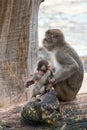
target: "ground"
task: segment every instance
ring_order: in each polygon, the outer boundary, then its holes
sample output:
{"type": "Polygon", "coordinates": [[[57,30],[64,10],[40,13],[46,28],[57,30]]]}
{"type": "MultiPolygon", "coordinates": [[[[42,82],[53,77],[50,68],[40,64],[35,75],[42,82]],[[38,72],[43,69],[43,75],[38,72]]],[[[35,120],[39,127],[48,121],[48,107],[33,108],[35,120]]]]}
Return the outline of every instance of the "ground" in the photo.
{"type": "MultiPolygon", "coordinates": [[[[87,80],[87,73],[85,73],[85,74],[82,86],[77,96],[73,101],[64,103],[62,102],[60,102],[60,104],[62,112],[63,118],[63,123],[64,121],[62,128],[59,130],[86,130],[87,128],[87,101],[86,103],[87,99],[87,86],[86,88],[87,80]]],[[[0,111],[0,125],[2,125],[0,129],[1,130],[51,130],[51,128],[44,128],[40,126],[29,126],[23,123],[23,121],[21,119],[21,111],[23,107],[26,102],[25,102],[21,104],[17,104],[13,106],[11,106],[7,108],[1,108],[0,111]]],[[[59,128],[55,129],[58,130],[58,129],[59,128]]]]}

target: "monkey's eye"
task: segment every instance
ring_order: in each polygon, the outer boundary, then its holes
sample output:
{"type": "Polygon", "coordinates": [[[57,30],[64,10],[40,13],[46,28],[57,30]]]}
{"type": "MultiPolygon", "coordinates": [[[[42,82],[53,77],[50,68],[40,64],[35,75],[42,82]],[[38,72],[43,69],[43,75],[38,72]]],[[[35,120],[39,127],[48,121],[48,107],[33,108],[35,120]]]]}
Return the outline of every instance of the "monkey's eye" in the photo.
{"type": "Polygon", "coordinates": [[[56,38],[58,36],[56,35],[51,35],[52,38],[56,38]]]}

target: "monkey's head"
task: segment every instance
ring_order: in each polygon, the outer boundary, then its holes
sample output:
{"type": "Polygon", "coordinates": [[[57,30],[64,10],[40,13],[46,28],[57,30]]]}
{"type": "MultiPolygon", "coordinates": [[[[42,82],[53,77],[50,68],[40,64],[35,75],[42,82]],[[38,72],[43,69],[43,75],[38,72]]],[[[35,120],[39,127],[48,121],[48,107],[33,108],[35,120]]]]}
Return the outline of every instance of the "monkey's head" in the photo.
{"type": "Polygon", "coordinates": [[[56,29],[50,29],[48,30],[47,30],[45,34],[45,38],[43,40],[43,46],[49,51],[51,51],[55,48],[59,46],[63,46],[64,44],[64,36],[62,32],[60,31],[62,30],[56,29]]]}
{"type": "Polygon", "coordinates": [[[47,60],[41,60],[38,62],[37,69],[39,71],[47,72],[47,71],[49,68],[49,64],[47,60]]]}

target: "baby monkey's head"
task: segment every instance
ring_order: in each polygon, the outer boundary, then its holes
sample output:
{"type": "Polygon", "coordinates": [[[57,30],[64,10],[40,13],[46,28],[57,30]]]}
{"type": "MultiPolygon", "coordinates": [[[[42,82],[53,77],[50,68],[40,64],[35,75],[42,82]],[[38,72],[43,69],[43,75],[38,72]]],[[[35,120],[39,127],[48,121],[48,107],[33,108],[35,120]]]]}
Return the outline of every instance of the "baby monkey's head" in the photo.
{"type": "Polygon", "coordinates": [[[50,66],[48,61],[46,60],[41,60],[38,62],[37,69],[39,71],[47,72],[47,69],[48,71],[50,66]]]}

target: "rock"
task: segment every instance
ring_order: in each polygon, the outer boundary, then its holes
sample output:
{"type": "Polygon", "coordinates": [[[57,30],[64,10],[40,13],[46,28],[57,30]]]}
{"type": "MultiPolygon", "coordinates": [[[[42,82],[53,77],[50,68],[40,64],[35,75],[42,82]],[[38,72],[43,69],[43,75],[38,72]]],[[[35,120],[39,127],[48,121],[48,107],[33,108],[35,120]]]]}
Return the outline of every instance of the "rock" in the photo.
{"type": "Polygon", "coordinates": [[[41,96],[41,98],[39,99],[35,99],[37,100],[29,102],[24,106],[21,116],[22,114],[22,117],[25,123],[26,122],[28,124],[33,124],[35,125],[40,124],[44,124],[49,125],[56,126],[61,124],[61,114],[59,104],[55,90],[51,90],[50,92],[45,94],[46,95],[41,96]]]}
{"type": "Polygon", "coordinates": [[[2,125],[2,120],[0,118],[0,125],[2,125]]]}
{"type": "Polygon", "coordinates": [[[2,126],[0,126],[0,130],[2,130],[2,126]]]}

